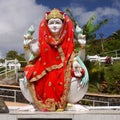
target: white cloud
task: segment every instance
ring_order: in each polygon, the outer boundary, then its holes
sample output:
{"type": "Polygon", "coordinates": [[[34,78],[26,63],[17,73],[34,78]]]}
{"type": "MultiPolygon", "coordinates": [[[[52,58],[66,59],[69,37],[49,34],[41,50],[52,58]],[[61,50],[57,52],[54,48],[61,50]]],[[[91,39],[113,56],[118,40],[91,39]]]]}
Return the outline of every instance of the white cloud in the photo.
{"type": "MultiPolygon", "coordinates": [[[[35,0],[0,0],[0,43],[0,51],[4,53],[8,52],[10,50],[22,51],[23,49],[23,36],[28,28],[31,24],[35,25],[36,28],[34,29],[38,30],[38,27],[41,20],[44,16],[44,13],[50,9],[46,6],[40,5],[35,4],[35,0]]],[[[39,31],[36,31],[36,36],[38,32],[39,31]]]]}
{"type": "Polygon", "coordinates": [[[119,9],[114,8],[106,7],[104,8],[97,8],[96,11],[97,15],[99,18],[100,19],[106,17],[111,18],[112,17],[116,17],[120,16],[120,14],[118,10],[119,9]]]}
{"type": "Polygon", "coordinates": [[[120,1],[118,0],[113,0],[113,7],[120,9],[120,1]]]}
{"type": "Polygon", "coordinates": [[[73,6],[70,8],[74,16],[75,17],[76,17],[81,26],[82,25],[86,24],[86,23],[93,14],[94,14],[98,15],[96,17],[96,22],[97,22],[106,18],[111,18],[115,20],[116,21],[115,19],[117,18],[117,20],[119,16],[120,18],[120,13],[118,8],[114,7],[106,7],[102,8],[104,7],[99,7],[92,11],[87,11],[85,7],[81,6],[80,6],[74,5],[76,6],[73,6]]]}
{"type": "Polygon", "coordinates": [[[0,59],[3,58],[2,53],[0,50],[0,59]]]}
{"type": "Polygon", "coordinates": [[[72,7],[71,10],[74,16],[78,18],[77,19],[80,24],[80,25],[84,25],[88,20],[95,12],[93,11],[87,11],[85,7],[79,7],[81,6],[77,7],[72,7]]]}

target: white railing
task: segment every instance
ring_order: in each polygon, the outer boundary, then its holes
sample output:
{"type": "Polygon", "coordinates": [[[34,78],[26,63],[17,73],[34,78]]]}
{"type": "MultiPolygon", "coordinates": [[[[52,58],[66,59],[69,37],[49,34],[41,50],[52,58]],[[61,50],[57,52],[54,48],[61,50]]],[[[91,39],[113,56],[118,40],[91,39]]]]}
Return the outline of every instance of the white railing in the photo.
{"type": "Polygon", "coordinates": [[[15,76],[16,81],[17,83],[18,76],[18,72],[14,69],[10,70],[6,70],[6,69],[0,72],[0,77],[1,81],[2,79],[15,76]]]}
{"type": "Polygon", "coordinates": [[[117,50],[110,51],[108,52],[103,52],[105,53],[103,54],[107,56],[102,57],[99,55],[94,55],[90,56],[92,55],[87,55],[87,59],[91,62],[99,61],[97,62],[101,63],[105,63],[108,57],[109,58],[110,58],[112,65],[114,61],[119,60],[120,60],[120,54],[118,53],[120,50],[120,49],[117,50]],[[111,53],[116,53],[111,57],[109,57],[110,52],[111,53]]]}
{"type": "MultiPolygon", "coordinates": [[[[13,92],[13,95],[0,95],[0,97],[7,98],[13,98],[13,102],[17,102],[17,100],[16,96],[17,98],[16,94],[17,92],[21,92],[21,90],[19,89],[20,90],[14,89],[12,89],[0,88],[1,91],[6,91],[10,92],[8,91],[13,92]]],[[[85,99],[80,100],[83,101],[92,102],[92,106],[96,106],[96,103],[101,103],[105,105],[103,106],[109,106],[109,104],[110,106],[109,101],[105,101],[95,100],[85,99]]],[[[23,93],[21,93],[21,94],[22,94],[23,93]]]]}
{"type": "Polygon", "coordinates": [[[0,71],[0,80],[2,80],[6,78],[13,77],[14,77],[15,81],[18,82],[18,69],[16,68],[12,69],[8,69],[7,67],[0,67],[1,68],[5,68],[4,70],[0,71]]]}
{"type": "Polygon", "coordinates": [[[109,101],[105,101],[95,100],[85,99],[80,100],[83,101],[92,102],[92,106],[96,106],[97,102],[98,103],[104,104],[104,106],[108,106],[110,105],[109,101]],[[105,105],[105,104],[106,104],[107,105],[105,105]]]}

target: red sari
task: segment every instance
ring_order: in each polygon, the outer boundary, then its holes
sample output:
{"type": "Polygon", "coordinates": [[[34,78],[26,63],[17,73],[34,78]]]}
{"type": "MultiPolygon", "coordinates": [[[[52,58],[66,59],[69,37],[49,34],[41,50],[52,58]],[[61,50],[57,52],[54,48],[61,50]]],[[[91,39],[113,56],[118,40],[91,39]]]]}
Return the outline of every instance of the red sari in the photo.
{"type": "Polygon", "coordinates": [[[64,21],[64,26],[62,31],[60,35],[60,38],[56,41],[52,35],[51,35],[49,30],[47,26],[47,22],[46,19],[43,19],[40,25],[39,34],[40,52],[40,56],[39,58],[34,65],[29,65],[25,67],[24,71],[29,84],[28,84],[31,94],[33,98],[34,102],[39,109],[40,110],[41,110],[45,109],[49,111],[54,111],[58,109],[64,109],[66,105],[66,100],[69,89],[71,77],[71,67],[73,55],[74,45],[74,29],[73,24],[69,17],[66,14],[64,21]]]}

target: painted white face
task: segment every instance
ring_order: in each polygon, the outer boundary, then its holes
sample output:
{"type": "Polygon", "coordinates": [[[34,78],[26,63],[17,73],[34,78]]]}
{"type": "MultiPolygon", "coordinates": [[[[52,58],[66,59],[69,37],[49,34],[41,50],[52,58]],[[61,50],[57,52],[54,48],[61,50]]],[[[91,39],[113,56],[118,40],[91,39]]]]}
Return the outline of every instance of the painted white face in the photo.
{"type": "Polygon", "coordinates": [[[61,19],[57,18],[53,19],[53,18],[49,20],[48,23],[48,27],[52,33],[59,33],[59,32],[61,29],[63,24],[61,19]]]}

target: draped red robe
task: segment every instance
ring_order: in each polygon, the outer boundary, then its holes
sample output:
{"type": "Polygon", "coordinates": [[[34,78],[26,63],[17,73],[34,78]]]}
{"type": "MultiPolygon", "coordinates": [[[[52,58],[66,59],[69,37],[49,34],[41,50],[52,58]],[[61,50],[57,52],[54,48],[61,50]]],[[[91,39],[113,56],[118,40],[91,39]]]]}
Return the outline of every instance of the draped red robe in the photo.
{"type": "Polygon", "coordinates": [[[40,25],[39,34],[40,52],[40,56],[39,58],[34,65],[29,65],[25,67],[24,71],[29,84],[28,85],[32,96],[35,103],[37,107],[41,110],[45,109],[49,111],[53,111],[60,108],[64,109],[66,105],[66,102],[67,94],[69,90],[71,75],[71,67],[73,55],[74,45],[74,29],[73,24],[69,17],[66,15],[65,14],[64,25],[62,32],[61,30],[60,38],[56,41],[52,35],[51,35],[47,25],[47,23],[46,19],[43,19],[40,25]]]}

